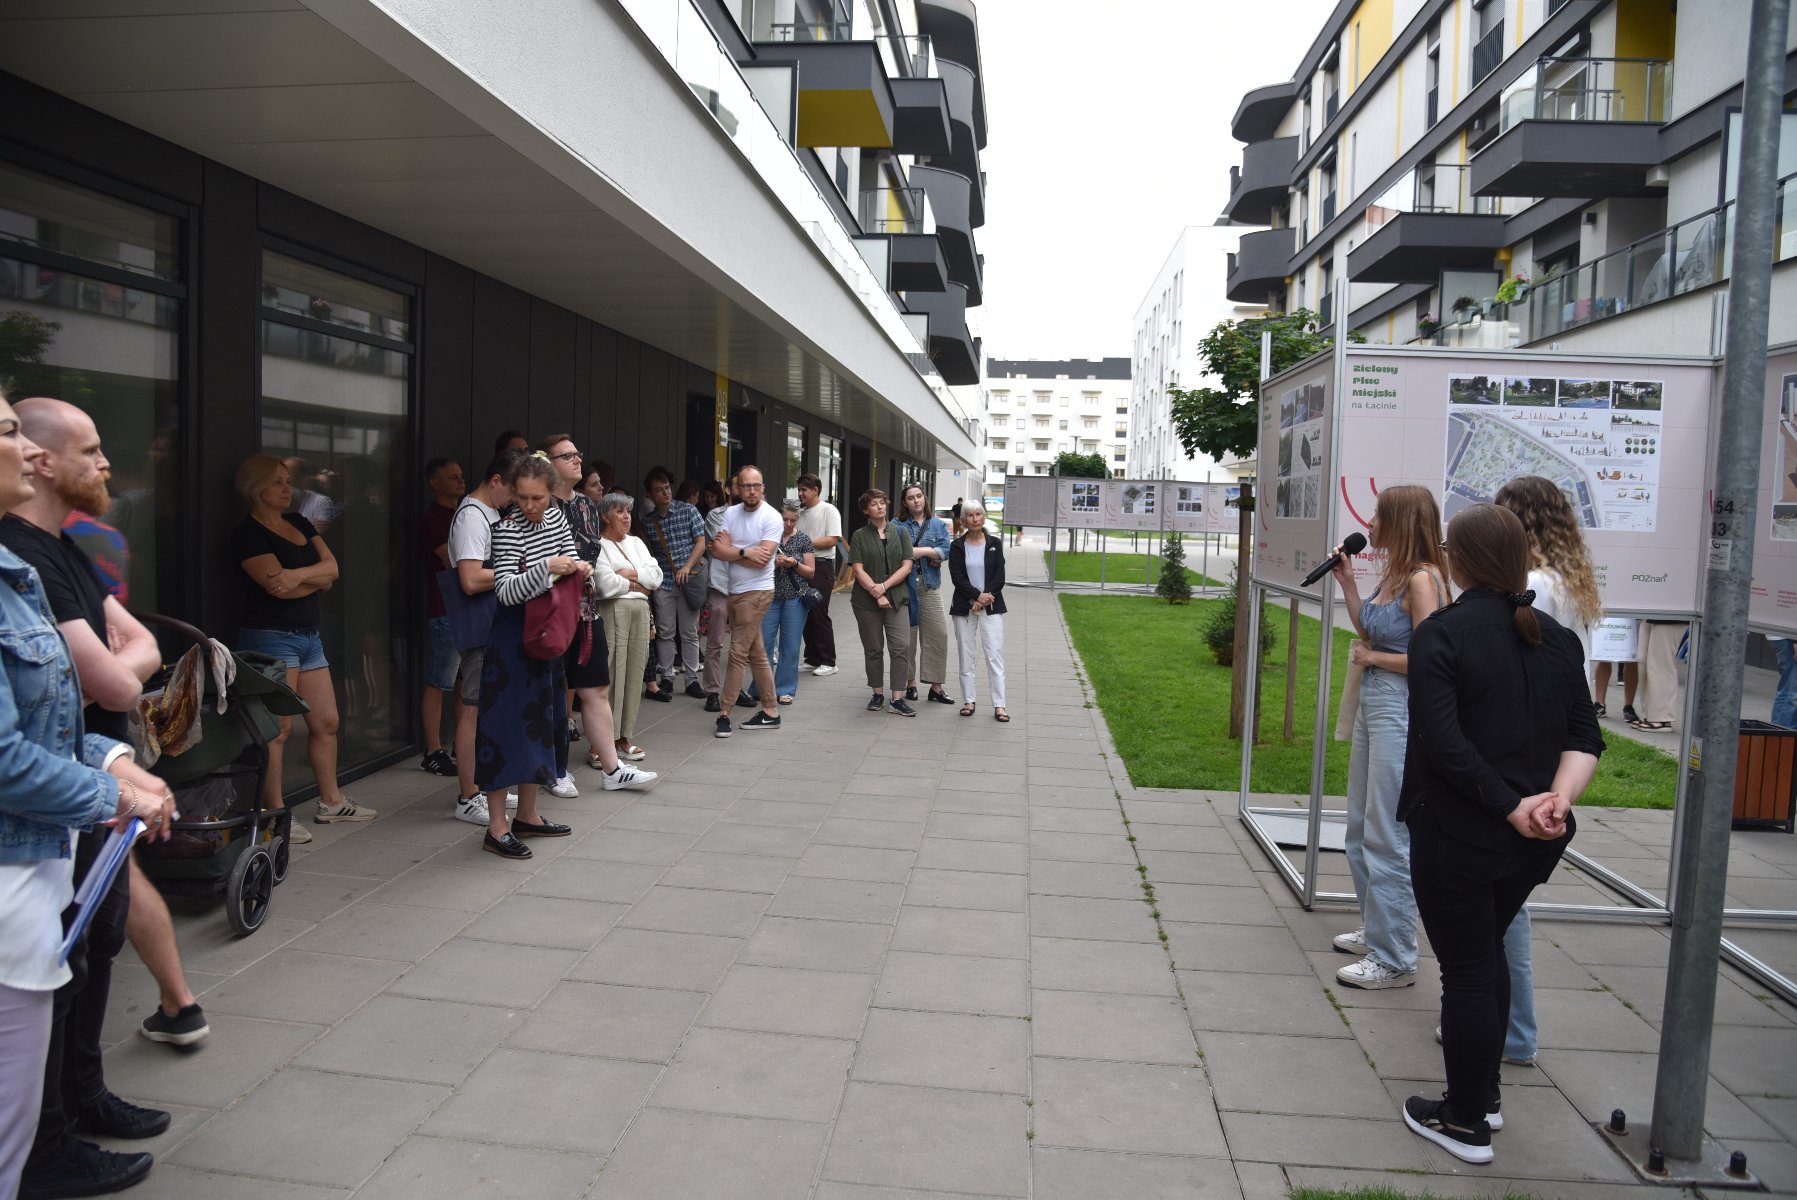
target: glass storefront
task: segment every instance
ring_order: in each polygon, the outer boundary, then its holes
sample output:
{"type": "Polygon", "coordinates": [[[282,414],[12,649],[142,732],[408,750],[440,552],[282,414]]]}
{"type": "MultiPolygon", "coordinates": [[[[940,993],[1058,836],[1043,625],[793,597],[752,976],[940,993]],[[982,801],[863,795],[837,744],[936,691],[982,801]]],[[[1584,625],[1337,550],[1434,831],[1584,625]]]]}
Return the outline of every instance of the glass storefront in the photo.
{"type": "MultiPolygon", "coordinates": [[[[404,749],[411,743],[407,647],[415,614],[399,566],[415,556],[405,524],[406,496],[394,492],[411,477],[409,418],[413,363],[410,296],[270,251],[264,254],[262,284],[262,375],[260,425],[262,449],[287,459],[295,488],[294,509],[317,525],[340,565],[340,580],[323,598],[323,638],[342,717],[339,748],[340,768],[404,749]]],[[[297,722],[283,762],[289,789],[311,783],[301,722],[297,722]]]]}
{"type": "Polygon", "coordinates": [[[786,428],[786,453],[785,496],[787,500],[796,501],[798,497],[797,484],[798,477],[805,472],[805,453],[806,429],[804,425],[788,422],[786,428]]]}
{"type": "Polygon", "coordinates": [[[818,474],[822,485],[821,496],[847,512],[848,499],[843,496],[844,446],[842,439],[821,433],[818,440],[818,474]]]}
{"type": "Polygon", "coordinates": [[[124,603],[137,611],[183,612],[183,580],[177,570],[163,569],[181,543],[182,416],[179,336],[185,292],[180,270],[179,219],[0,162],[0,388],[15,400],[33,396],[57,397],[80,407],[94,419],[111,466],[109,511],[75,518],[70,530],[96,562],[124,603]]]}

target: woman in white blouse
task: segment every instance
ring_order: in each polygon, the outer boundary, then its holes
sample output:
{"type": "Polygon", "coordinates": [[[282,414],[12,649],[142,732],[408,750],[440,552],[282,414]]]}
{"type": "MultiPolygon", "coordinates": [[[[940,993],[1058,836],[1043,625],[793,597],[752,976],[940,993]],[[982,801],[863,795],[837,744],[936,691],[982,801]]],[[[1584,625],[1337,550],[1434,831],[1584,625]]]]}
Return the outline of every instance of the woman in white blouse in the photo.
{"type": "Polygon", "coordinates": [[[643,541],[630,534],[633,502],[630,496],[614,491],[600,501],[601,541],[594,579],[602,605],[610,657],[611,699],[618,756],[632,762],[644,759],[646,752],[634,743],[635,722],[641,705],[641,682],[647,665],[650,642],[650,597],[662,583],[663,571],[643,541]]]}

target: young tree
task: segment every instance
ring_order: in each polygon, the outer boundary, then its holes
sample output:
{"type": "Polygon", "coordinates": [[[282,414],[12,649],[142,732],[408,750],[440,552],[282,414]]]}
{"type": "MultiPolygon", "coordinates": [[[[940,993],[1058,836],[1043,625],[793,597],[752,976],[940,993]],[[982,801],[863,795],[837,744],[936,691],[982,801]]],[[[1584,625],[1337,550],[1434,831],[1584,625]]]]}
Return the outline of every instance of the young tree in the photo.
{"type": "Polygon", "coordinates": [[[1159,577],[1156,587],[1156,594],[1171,604],[1181,604],[1190,602],[1192,590],[1184,564],[1185,554],[1182,535],[1176,532],[1166,534],[1163,544],[1162,560],[1159,577]]]}
{"type": "MultiPolygon", "coordinates": [[[[1198,345],[1208,374],[1216,378],[1218,386],[1187,389],[1171,388],[1173,430],[1188,454],[1202,453],[1218,459],[1252,456],[1257,444],[1259,420],[1260,346],[1262,331],[1272,332],[1271,371],[1274,375],[1333,345],[1332,339],[1318,332],[1319,316],[1310,310],[1299,309],[1292,312],[1239,321],[1224,321],[1211,330],[1198,345]]],[[[1365,336],[1352,331],[1350,341],[1365,342],[1365,336]]]]}

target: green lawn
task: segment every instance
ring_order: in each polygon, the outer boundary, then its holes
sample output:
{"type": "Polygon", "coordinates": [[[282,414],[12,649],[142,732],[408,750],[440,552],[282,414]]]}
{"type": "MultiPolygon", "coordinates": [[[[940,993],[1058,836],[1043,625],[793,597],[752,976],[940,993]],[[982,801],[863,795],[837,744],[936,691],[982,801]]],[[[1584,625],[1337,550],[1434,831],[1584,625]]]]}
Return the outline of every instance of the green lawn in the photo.
{"type": "MultiPolygon", "coordinates": [[[[1240,742],[1227,738],[1230,670],[1217,665],[1201,637],[1202,624],[1219,601],[1198,601],[1178,607],[1150,597],[1062,595],[1062,608],[1112,735],[1136,786],[1236,791],[1240,772],[1240,742]]],[[[1278,638],[1263,668],[1261,740],[1253,756],[1252,792],[1307,794],[1310,787],[1319,623],[1301,616],[1294,740],[1282,740],[1289,616],[1283,606],[1269,604],[1265,613],[1278,638]]],[[[1582,803],[1590,806],[1671,808],[1677,780],[1673,757],[1622,737],[1607,737],[1609,748],[1582,803]]],[[[1345,795],[1349,745],[1331,740],[1326,753],[1325,793],[1345,795]]],[[[1346,668],[1347,636],[1335,638],[1332,688],[1338,693],[1346,668]]],[[[1331,730],[1340,699],[1330,705],[1331,730]]]]}
{"type": "MultiPolygon", "coordinates": [[[[1119,552],[1114,549],[1104,556],[1104,580],[1108,583],[1151,585],[1158,581],[1161,563],[1158,555],[1151,557],[1141,552],[1119,552]]],[[[1069,552],[1062,550],[1054,556],[1056,580],[1066,582],[1098,582],[1100,578],[1101,554],[1089,551],[1069,552]]],[[[1194,588],[1222,586],[1218,581],[1201,575],[1194,548],[1188,543],[1186,566],[1188,578],[1194,588]]],[[[1049,559],[1045,552],[1045,568],[1049,559]]]]}

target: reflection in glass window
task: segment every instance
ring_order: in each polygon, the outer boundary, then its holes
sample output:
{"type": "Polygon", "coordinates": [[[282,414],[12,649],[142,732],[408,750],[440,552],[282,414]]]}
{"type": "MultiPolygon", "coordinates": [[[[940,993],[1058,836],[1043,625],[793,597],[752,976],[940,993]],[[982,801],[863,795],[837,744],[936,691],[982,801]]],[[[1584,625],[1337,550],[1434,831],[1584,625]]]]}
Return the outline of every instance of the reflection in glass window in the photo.
{"type": "Polygon", "coordinates": [[[818,440],[818,474],[822,485],[821,492],[822,498],[841,507],[846,503],[841,491],[843,476],[844,451],[842,439],[821,433],[818,440]]]}
{"type": "Polygon", "coordinates": [[[177,219],[9,164],[0,164],[0,242],[49,251],[155,279],[175,282],[180,276],[177,254],[177,219]]]}
{"type": "Polygon", "coordinates": [[[803,425],[789,422],[787,426],[786,449],[785,499],[796,501],[798,497],[796,481],[799,475],[804,473],[806,429],[803,425]]]}
{"type": "MultiPolygon", "coordinates": [[[[340,772],[403,748],[411,742],[405,647],[417,632],[402,564],[412,560],[404,517],[409,498],[393,494],[395,482],[408,478],[411,351],[364,339],[370,336],[397,341],[410,333],[410,297],[270,252],[264,257],[262,344],[261,448],[288,460],[294,487],[294,509],[318,527],[340,564],[340,580],[323,597],[322,635],[342,716],[339,750],[340,772]],[[342,336],[282,323],[269,309],[344,327],[342,336]]],[[[303,747],[304,724],[296,721],[284,760],[289,791],[312,782],[303,747]]]]}

